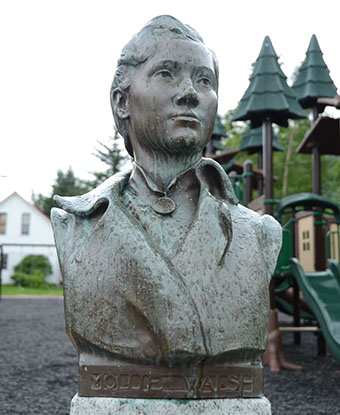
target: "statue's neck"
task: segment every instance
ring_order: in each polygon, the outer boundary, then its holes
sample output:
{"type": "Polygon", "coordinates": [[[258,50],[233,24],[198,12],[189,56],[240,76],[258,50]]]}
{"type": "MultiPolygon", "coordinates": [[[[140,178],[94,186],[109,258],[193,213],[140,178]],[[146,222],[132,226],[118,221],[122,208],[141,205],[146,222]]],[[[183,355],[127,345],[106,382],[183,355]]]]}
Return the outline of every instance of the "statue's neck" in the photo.
{"type": "Polygon", "coordinates": [[[135,161],[138,166],[141,167],[146,174],[157,186],[160,190],[165,191],[170,186],[172,181],[175,180],[178,175],[196,166],[200,159],[202,154],[198,153],[189,155],[173,155],[150,151],[148,152],[142,152],[138,154],[135,154],[135,161]]]}

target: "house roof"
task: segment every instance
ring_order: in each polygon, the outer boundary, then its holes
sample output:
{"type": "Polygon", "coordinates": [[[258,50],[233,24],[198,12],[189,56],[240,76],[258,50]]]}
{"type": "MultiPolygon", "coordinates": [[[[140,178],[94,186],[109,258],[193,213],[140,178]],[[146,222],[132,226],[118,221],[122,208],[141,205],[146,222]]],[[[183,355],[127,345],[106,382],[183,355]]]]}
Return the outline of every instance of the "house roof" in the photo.
{"type": "Polygon", "coordinates": [[[24,202],[31,208],[35,210],[40,214],[46,219],[50,222],[50,218],[46,215],[39,209],[33,204],[29,202],[25,199],[18,193],[16,191],[12,193],[0,202],[0,206],[10,199],[14,197],[18,197],[24,202]]]}

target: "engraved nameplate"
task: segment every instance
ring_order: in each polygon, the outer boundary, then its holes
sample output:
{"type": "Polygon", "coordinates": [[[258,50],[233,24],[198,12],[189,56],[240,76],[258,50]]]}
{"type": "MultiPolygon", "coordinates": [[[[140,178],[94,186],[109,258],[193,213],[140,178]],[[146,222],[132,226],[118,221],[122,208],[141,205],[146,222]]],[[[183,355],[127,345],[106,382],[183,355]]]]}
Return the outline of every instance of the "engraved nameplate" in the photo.
{"type": "Polygon", "coordinates": [[[155,367],[124,364],[120,366],[79,366],[79,396],[115,397],[174,398],[239,398],[258,397],[263,394],[263,368],[257,367],[241,367],[220,365],[197,367],[155,367]]]}

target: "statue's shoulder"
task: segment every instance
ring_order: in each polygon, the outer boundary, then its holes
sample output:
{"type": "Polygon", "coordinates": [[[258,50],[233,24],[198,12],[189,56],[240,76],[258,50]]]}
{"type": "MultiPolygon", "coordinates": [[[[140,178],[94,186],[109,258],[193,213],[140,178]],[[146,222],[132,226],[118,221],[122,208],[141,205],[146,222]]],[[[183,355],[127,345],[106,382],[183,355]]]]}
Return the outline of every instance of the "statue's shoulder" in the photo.
{"type": "Polygon", "coordinates": [[[119,203],[120,194],[130,175],[130,171],[114,175],[105,181],[96,188],[84,195],[68,197],[54,196],[54,201],[61,207],[51,209],[51,219],[55,240],[59,255],[62,257],[64,253],[77,251],[78,246],[82,243],[91,232],[93,228],[105,211],[109,204],[119,203]]]}
{"type": "Polygon", "coordinates": [[[279,222],[272,216],[267,214],[261,215],[254,211],[240,204],[237,204],[234,209],[235,211],[234,215],[243,220],[247,222],[252,222],[253,226],[260,227],[262,233],[267,234],[271,234],[275,240],[281,240],[282,228],[279,222]]]}
{"type": "Polygon", "coordinates": [[[237,220],[247,228],[247,225],[251,227],[256,235],[260,245],[261,249],[268,271],[268,275],[270,278],[275,269],[277,259],[281,248],[282,240],[282,228],[278,221],[269,214],[261,215],[242,205],[238,204],[232,208],[232,218],[237,220]]]}
{"type": "Polygon", "coordinates": [[[262,244],[263,254],[268,270],[268,275],[270,279],[274,272],[276,265],[277,260],[282,244],[282,228],[278,221],[270,215],[264,214],[266,215],[261,216],[262,222],[262,244]]]}
{"type": "Polygon", "coordinates": [[[130,176],[130,171],[122,173],[117,173],[106,180],[97,187],[89,192],[79,196],[64,197],[57,195],[54,196],[54,201],[65,211],[71,214],[74,214],[78,216],[85,217],[90,216],[93,212],[97,210],[100,205],[104,203],[110,203],[115,196],[119,197],[121,191],[130,176]]]}

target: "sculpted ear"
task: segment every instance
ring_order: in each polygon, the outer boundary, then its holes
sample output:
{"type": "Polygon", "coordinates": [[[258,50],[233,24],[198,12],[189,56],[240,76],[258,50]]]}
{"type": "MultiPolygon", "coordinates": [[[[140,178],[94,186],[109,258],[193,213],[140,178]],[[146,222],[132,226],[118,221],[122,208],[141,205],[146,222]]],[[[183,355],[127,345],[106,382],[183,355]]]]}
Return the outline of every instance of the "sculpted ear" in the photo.
{"type": "Polygon", "coordinates": [[[111,104],[114,111],[118,116],[119,118],[124,119],[129,117],[129,107],[128,94],[120,88],[117,88],[112,91],[111,92],[111,104]]]}

